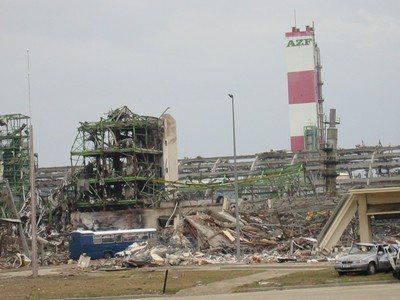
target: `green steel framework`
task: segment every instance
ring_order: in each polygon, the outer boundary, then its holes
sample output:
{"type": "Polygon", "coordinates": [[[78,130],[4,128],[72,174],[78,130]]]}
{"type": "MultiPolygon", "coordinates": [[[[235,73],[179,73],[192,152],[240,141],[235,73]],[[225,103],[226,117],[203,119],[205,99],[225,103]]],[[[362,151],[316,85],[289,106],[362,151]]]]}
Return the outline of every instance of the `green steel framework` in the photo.
{"type": "MultiPolygon", "coordinates": [[[[109,113],[107,118],[101,118],[99,122],[83,122],[78,129],[78,134],[71,149],[71,164],[75,170],[72,182],[68,191],[68,198],[74,209],[89,210],[125,209],[130,206],[137,207],[158,207],[162,200],[179,200],[177,195],[184,195],[184,198],[203,198],[211,193],[228,194],[232,191],[235,181],[231,173],[205,178],[195,178],[181,182],[168,182],[163,179],[162,160],[163,123],[161,119],[133,114],[127,107],[122,107],[109,113]]],[[[306,195],[315,193],[301,164],[253,171],[239,172],[238,183],[240,196],[255,199],[275,198],[285,195],[306,195]]]]}
{"type": "MultiPolygon", "coordinates": [[[[285,195],[290,196],[296,195],[300,196],[310,195],[315,193],[306,171],[304,169],[302,164],[297,164],[293,165],[285,166],[280,167],[240,173],[238,175],[239,197],[263,199],[268,198],[278,198],[285,195]]],[[[197,179],[187,180],[183,182],[167,183],[174,186],[179,191],[183,193],[194,193],[202,191],[229,193],[233,188],[235,181],[232,174],[222,177],[197,179]]]]}
{"type": "Polygon", "coordinates": [[[146,116],[140,116],[131,112],[126,106],[110,111],[107,118],[101,118],[99,122],[83,122],[78,129],[78,134],[71,149],[71,165],[77,172],[73,179],[73,186],[68,192],[74,208],[101,209],[105,210],[109,207],[118,208],[126,208],[126,206],[147,206],[156,207],[160,200],[160,194],[164,189],[164,184],[152,179],[162,179],[162,160],[163,120],[158,118],[146,116]]]}
{"type": "Polygon", "coordinates": [[[0,161],[2,162],[4,171],[2,176],[7,179],[14,196],[15,196],[17,209],[21,207],[25,197],[25,193],[29,191],[30,179],[30,158],[29,141],[30,137],[29,128],[29,117],[21,114],[10,114],[0,116],[0,161]]]}

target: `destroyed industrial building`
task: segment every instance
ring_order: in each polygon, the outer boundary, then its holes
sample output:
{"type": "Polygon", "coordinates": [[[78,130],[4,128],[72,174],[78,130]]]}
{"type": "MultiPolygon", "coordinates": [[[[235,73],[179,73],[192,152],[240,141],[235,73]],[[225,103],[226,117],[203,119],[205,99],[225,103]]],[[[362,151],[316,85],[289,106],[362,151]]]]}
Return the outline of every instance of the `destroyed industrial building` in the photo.
{"type": "Polygon", "coordinates": [[[67,262],[68,258],[68,235],[73,229],[100,230],[139,228],[158,228],[160,233],[158,243],[148,243],[137,248],[139,257],[131,256],[131,264],[165,264],[221,262],[233,259],[238,240],[243,260],[254,263],[274,260],[282,262],[330,255],[338,247],[348,245],[354,241],[397,242],[399,229],[393,219],[399,216],[400,146],[366,145],[362,143],[350,149],[341,149],[338,144],[336,109],[331,109],[328,118],[324,115],[323,104],[320,52],[315,40],[314,28],[307,26],[304,32],[295,27],[286,33],[288,61],[288,91],[290,119],[290,150],[273,150],[247,155],[217,157],[201,157],[178,159],[176,121],[166,111],[159,117],[137,115],[126,106],[113,109],[97,121],[81,121],[75,140],[71,142],[70,165],[42,168],[30,145],[31,135],[28,116],[13,114],[0,116],[0,181],[2,185],[0,231],[0,268],[24,264],[21,257],[29,258],[32,249],[31,238],[38,237],[42,264],[67,262]],[[297,43],[298,38],[307,39],[307,43],[297,43]],[[32,218],[38,226],[34,235],[32,218]],[[36,203],[31,209],[32,195],[36,203]]]}
{"type": "Polygon", "coordinates": [[[169,195],[165,193],[165,180],[177,177],[177,170],[167,163],[178,158],[169,156],[168,153],[176,153],[176,150],[172,151],[173,144],[167,142],[166,130],[172,131],[170,123],[171,116],[165,116],[161,119],[147,116],[140,116],[133,113],[125,106],[109,113],[107,118],[94,123],[82,122],[78,129],[78,134],[71,150],[72,171],[74,175],[72,189],[66,191],[71,200],[72,210],[105,210],[110,208],[119,209],[127,206],[134,207],[158,207],[161,199],[168,199],[169,195]],[[175,171],[175,175],[169,176],[175,171]]]}
{"type": "MultiPolygon", "coordinates": [[[[153,227],[160,228],[163,242],[174,246],[182,262],[205,260],[204,254],[209,259],[219,253],[217,260],[223,260],[221,255],[233,259],[236,235],[235,228],[234,174],[233,157],[177,159],[176,138],[176,124],[171,115],[164,115],[160,118],[136,115],[125,106],[111,111],[97,122],[82,122],[78,128],[78,133],[71,149],[71,166],[48,168],[40,168],[36,159],[37,217],[39,243],[43,249],[42,261],[46,263],[59,263],[68,260],[68,252],[66,246],[68,233],[75,229],[115,229],[153,227]],[[198,254],[182,254],[182,249],[188,249],[198,254]]],[[[326,150],[291,153],[286,151],[272,151],[251,155],[237,157],[238,186],[240,203],[240,238],[244,259],[251,261],[289,260],[300,255],[303,259],[317,253],[315,240],[343,195],[353,185],[373,186],[375,182],[398,183],[400,178],[396,171],[400,166],[400,147],[369,147],[362,146],[352,149],[337,149],[334,173],[346,173],[345,178],[335,178],[335,189],[328,192],[327,175],[331,164],[326,150]]],[[[6,258],[11,256],[15,265],[15,253],[25,253],[29,257],[29,241],[31,237],[29,179],[29,132],[26,125],[30,118],[20,115],[1,116],[2,124],[1,138],[3,178],[1,233],[1,255],[6,258]],[[28,242],[22,242],[20,229],[28,242]]],[[[354,219],[341,239],[343,243],[359,238],[354,219]]],[[[385,236],[396,240],[396,226],[385,224],[385,236]]],[[[374,224],[376,239],[383,239],[381,221],[377,220],[374,224]]],[[[9,266],[12,260],[4,260],[4,266],[9,266]]],[[[149,255],[148,264],[152,261],[149,255]]]]}

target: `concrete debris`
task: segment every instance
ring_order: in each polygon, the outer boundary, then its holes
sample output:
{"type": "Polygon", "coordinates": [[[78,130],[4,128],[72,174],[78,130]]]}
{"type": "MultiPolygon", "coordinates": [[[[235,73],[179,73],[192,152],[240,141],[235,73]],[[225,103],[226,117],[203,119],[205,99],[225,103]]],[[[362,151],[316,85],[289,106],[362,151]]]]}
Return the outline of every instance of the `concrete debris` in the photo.
{"type": "MultiPolygon", "coordinates": [[[[29,254],[25,254],[22,245],[21,240],[17,232],[17,227],[12,223],[0,220],[0,269],[21,267],[25,265],[21,260],[27,258],[29,254]]],[[[68,254],[67,234],[62,234],[55,232],[48,233],[47,231],[41,231],[37,237],[38,245],[38,261],[41,266],[50,265],[56,265],[68,262],[69,252],[68,254]]],[[[30,250],[31,248],[31,235],[28,229],[30,222],[23,220],[28,224],[25,228],[25,236],[28,236],[27,242],[30,250]]]]}
{"type": "MultiPolygon", "coordinates": [[[[175,266],[236,263],[236,232],[235,228],[236,220],[231,212],[216,213],[210,210],[205,210],[176,218],[174,227],[167,227],[161,231],[159,244],[154,245],[145,244],[132,247],[127,255],[114,260],[112,266],[127,267],[160,266],[175,266]]],[[[304,228],[312,227],[308,222],[316,222],[305,215],[287,213],[277,216],[277,212],[265,211],[256,213],[242,213],[240,220],[240,230],[241,262],[249,264],[296,262],[327,261],[327,257],[317,255],[314,250],[316,239],[312,237],[302,237],[305,232],[316,236],[323,224],[322,219],[319,227],[315,225],[313,232],[304,228]]],[[[324,214],[327,218],[330,214],[324,214]]]]}
{"type": "Polygon", "coordinates": [[[18,261],[18,266],[16,267],[20,267],[29,265],[31,262],[31,260],[27,256],[23,254],[17,253],[16,257],[17,257],[16,261],[18,261]]]}
{"type": "Polygon", "coordinates": [[[88,256],[84,254],[80,256],[78,261],[77,266],[82,269],[85,269],[89,267],[90,262],[91,258],[88,256]]]}
{"type": "MultiPolygon", "coordinates": [[[[102,269],[151,266],[175,266],[236,263],[236,245],[237,241],[235,212],[234,208],[218,212],[203,207],[185,214],[178,210],[171,222],[171,226],[159,230],[159,238],[157,243],[151,242],[139,243],[130,248],[129,252],[114,258],[101,260],[102,263],[88,264],[84,267],[102,269]]],[[[241,262],[248,264],[262,264],[276,262],[281,263],[330,261],[337,255],[341,248],[348,246],[359,237],[356,216],[347,228],[335,250],[328,256],[318,254],[315,249],[317,237],[329,217],[334,205],[328,207],[323,205],[317,206],[309,205],[305,208],[299,207],[294,211],[295,204],[291,203],[287,207],[283,206],[272,209],[257,207],[246,209],[244,205],[240,214],[240,242],[241,262]]],[[[70,263],[67,240],[68,234],[57,230],[46,231],[41,232],[38,238],[39,246],[39,265],[70,263]]],[[[0,268],[17,268],[23,266],[21,246],[18,240],[15,224],[8,222],[0,223],[0,268]]],[[[374,240],[378,242],[388,242],[398,240],[398,224],[376,220],[373,224],[374,240]]]]}
{"type": "MultiPolygon", "coordinates": [[[[235,218],[228,221],[225,217],[221,220],[222,215],[208,210],[177,218],[179,223],[174,225],[174,229],[168,228],[164,229],[161,235],[163,238],[162,243],[154,246],[143,246],[129,256],[116,262],[122,265],[132,267],[170,265],[170,266],[185,265],[223,264],[236,262],[236,231],[234,230],[235,218]]],[[[280,213],[269,211],[241,214],[240,226],[241,262],[249,264],[258,264],[276,262],[280,263],[293,262],[305,262],[310,263],[324,261],[330,261],[334,258],[317,254],[315,248],[317,235],[329,216],[329,212],[325,211],[321,212],[291,213],[280,213]],[[303,234],[309,234],[310,236],[304,237],[303,234]]],[[[349,231],[353,231],[350,226],[349,231]]]]}

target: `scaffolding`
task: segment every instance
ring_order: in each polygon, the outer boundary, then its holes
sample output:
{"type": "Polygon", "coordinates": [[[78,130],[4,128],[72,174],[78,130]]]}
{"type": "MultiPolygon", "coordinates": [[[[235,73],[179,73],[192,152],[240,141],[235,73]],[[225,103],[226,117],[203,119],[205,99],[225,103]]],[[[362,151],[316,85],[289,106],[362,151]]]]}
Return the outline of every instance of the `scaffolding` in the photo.
{"type": "Polygon", "coordinates": [[[130,111],[127,107],[123,106],[108,113],[107,118],[102,118],[97,122],[84,122],[79,126],[77,136],[71,150],[71,167],[76,174],[73,179],[72,190],[68,191],[74,209],[105,210],[109,208],[116,209],[125,209],[129,207],[157,207],[165,191],[164,184],[158,181],[162,178],[162,154],[164,127],[162,119],[148,116],[140,116],[130,111]]]}
{"type": "Polygon", "coordinates": [[[317,126],[311,125],[309,126],[305,126],[304,129],[304,138],[305,150],[308,151],[314,151],[318,150],[319,145],[318,136],[318,130],[317,126]]]}
{"type": "MultiPolygon", "coordinates": [[[[10,114],[0,116],[0,179],[4,178],[7,179],[11,190],[15,198],[17,210],[21,207],[25,198],[25,193],[29,190],[30,180],[30,161],[29,140],[30,136],[28,127],[29,117],[21,114],[10,114]]],[[[7,203],[2,203],[3,213],[4,215],[4,207],[7,203]]]]}
{"type": "MultiPolygon", "coordinates": [[[[286,197],[315,195],[315,191],[307,174],[302,164],[294,164],[275,168],[261,169],[244,172],[239,172],[237,182],[239,190],[239,197],[244,199],[253,200],[261,200],[286,197]]],[[[183,200],[198,199],[206,199],[210,198],[218,202],[218,198],[222,195],[226,196],[232,194],[235,181],[232,173],[228,172],[224,174],[206,174],[209,176],[188,178],[184,181],[180,181],[173,183],[179,194],[183,196],[183,200]]]]}

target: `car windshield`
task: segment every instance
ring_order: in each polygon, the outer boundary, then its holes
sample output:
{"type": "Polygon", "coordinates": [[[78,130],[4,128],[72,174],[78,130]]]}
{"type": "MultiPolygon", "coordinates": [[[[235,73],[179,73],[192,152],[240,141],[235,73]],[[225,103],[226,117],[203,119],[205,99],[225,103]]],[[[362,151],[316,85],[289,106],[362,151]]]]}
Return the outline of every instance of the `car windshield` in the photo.
{"type": "Polygon", "coordinates": [[[375,246],[373,245],[366,245],[354,244],[351,248],[349,252],[349,254],[373,254],[377,252],[377,250],[375,246]]]}

